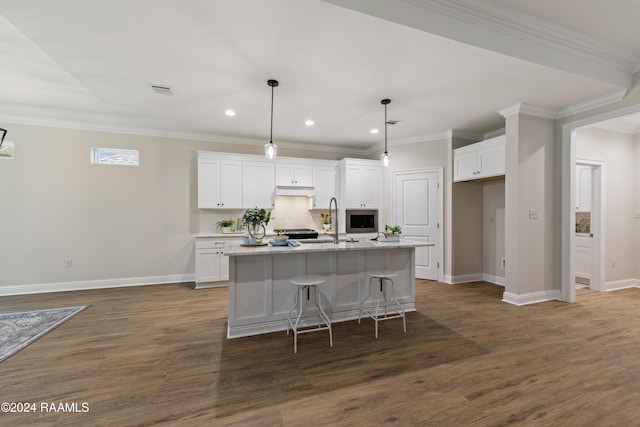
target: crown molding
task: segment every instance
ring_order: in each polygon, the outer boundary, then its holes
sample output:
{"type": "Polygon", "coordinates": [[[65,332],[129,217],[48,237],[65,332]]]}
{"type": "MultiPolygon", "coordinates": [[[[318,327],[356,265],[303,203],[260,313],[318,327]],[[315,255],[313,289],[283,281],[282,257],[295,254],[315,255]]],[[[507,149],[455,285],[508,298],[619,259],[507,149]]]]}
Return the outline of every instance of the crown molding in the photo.
{"type": "Polygon", "coordinates": [[[520,114],[538,117],[550,119],[556,119],[556,110],[533,106],[528,104],[522,103],[518,103],[511,106],[502,109],[497,112],[505,118],[518,114],[520,114]]]}
{"type": "MultiPolygon", "coordinates": [[[[36,107],[18,107],[4,103],[0,103],[0,113],[3,123],[77,130],[165,138],[190,140],[194,141],[213,142],[257,146],[264,146],[266,140],[253,138],[241,138],[232,136],[210,133],[160,131],[156,129],[133,126],[120,122],[103,114],[77,111],[66,111],[68,116],[74,115],[73,119],[69,117],[61,117],[61,111],[48,108],[36,107]],[[14,113],[18,110],[19,114],[14,113]]],[[[313,143],[309,143],[309,146],[299,142],[289,141],[274,141],[281,148],[285,148],[359,156],[368,154],[370,148],[359,149],[351,147],[313,143]]]]}
{"type": "Polygon", "coordinates": [[[634,135],[640,134],[640,125],[630,125],[624,124],[617,122],[610,122],[607,121],[603,122],[599,122],[592,125],[593,127],[598,128],[605,130],[617,132],[634,135]]]}
{"type": "Polygon", "coordinates": [[[570,106],[559,109],[557,113],[557,118],[562,118],[577,114],[582,112],[587,111],[621,101],[627,93],[628,89],[622,89],[622,90],[598,97],[570,106]]]}
{"type": "Polygon", "coordinates": [[[620,87],[631,88],[631,75],[635,67],[640,65],[635,55],[605,43],[565,29],[528,15],[504,10],[486,1],[470,0],[386,0],[382,2],[373,2],[369,0],[323,0],[323,1],[453,40],[534,63],[607,82],[620,87]]]}

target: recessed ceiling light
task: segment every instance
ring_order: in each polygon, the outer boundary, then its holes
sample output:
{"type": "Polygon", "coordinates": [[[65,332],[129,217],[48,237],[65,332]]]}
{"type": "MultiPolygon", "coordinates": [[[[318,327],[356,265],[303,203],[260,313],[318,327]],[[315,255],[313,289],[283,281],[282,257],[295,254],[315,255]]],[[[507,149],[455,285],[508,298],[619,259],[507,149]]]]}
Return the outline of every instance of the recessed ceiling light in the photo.
{"type": "Polygon", "coordinates": [[[227,109],[225,112],[225,116],[226,115],[231,117],[236,115],[236,112],[235,111],[231,109],[227,109]]]}
{"type": "Polygon", "coordinates": [[[378,129],[374,128],[370,130],[370,133],[372,134],[376,134],[380,131],[378,129]]]}
{"type": "Polygon", "coordinates": [[[305,121],[305,125],[308,126],[312,126],[314,125],[314,121],[310,119],[309,119],[305,121]]]}

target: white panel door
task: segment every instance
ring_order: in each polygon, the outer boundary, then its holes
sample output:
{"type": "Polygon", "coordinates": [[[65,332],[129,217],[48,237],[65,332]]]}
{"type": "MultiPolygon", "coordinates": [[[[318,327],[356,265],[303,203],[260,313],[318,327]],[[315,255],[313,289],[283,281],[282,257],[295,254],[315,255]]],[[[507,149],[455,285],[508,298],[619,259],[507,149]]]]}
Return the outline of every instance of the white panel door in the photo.
{"type": "Polygon", "coordinates": [[[440,249],[439,214],[440,210],[439,199],[438,171],[411,171],[394,173],[394,216],[396,224],[401,226],[404,240],[426,240],[436,245],[431,247],[416,247],[416,278],[439,280],[439,257],[440,249]]]}

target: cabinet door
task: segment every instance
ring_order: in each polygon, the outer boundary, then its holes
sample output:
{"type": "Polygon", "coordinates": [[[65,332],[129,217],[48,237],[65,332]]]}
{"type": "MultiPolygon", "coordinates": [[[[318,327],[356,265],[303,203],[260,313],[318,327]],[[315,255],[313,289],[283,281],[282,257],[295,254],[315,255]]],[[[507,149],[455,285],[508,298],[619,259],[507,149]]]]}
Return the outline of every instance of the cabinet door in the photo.
{"type": "Polygon", "coordinates": [[[454,182],[475,179],[477,175],[477,153],[473,150],[460,150],[456,149],[454,152],[454,182]]]}
{"type": "Polygon", "coordinates": [[[238,209],[242,208],[242,162],[237,160],[222,160],[220,163],[220,186],[219,190],[220,200],[220,207],[228,209],[238,209]]]}
{"type": "Polygon", "coordinates": [[[583,212],[591,212],[591,167],[589,166],[578,165],[576,168],[576,185],[575,183],[576,210],[583,212]]]}
{"type": "Polygon", "coordinates": [[[295,165],[294,170],[295,172],[294,177],[295,185],[304,186],[313,186],[313,167],[310,165],[295,165]]]}
{"type": "Polygon", "coordinates": [[[294,164],[276,164],[276,185],[283,186],[292,186],[295,180],[294,173],[294,164]]]}
{"type": "Polygon", "coordinates": [[[274,203],[275,177],[274,163],[262,162],[243,162],[243,177],[242,181],[243,195],[243,208],[272,208],[274,203]]]}
{"type": "Polygon", "coordinates": [[[219,208],[220,198],[219,190],[220,168],[220,161],[211,159],[198,159],[198,208],[203,209],[219,208]]]}
{"type": "Polygon", "coordinates": [[[478,151],[478,155],[477,159],[478,163],[479,177],[488,177],[504,175],[505,173],[505,166],[506,162],[505,155],[505,149],[504,145],[492,145],[478,151]]]}
{"type": "Polygon", "coordinates": [[[380,167],[363,167],[361,174],[361,197],[363,208],[372,209],[376,209],[379,207],[380,181],[380,167]]]}
{"type": "Polygon", "coordinates": [[[327,208],[332,197],[337,197],[337,189],[336,182],[337,170],[335,167],[315,166],[313,168],[313,177],[314,193],[313,208],[327,208]]]}
{"type": "MultiPolygon", "coordinates": [[[[229,280],[227,279],[222,279],[220,273],[220,264],[221,250],[217,248],[211,248],[207,249],[196,249],[196,260],[195,283],[220,281],[221,280],[229,280]]],[[[227,265],[227,271],[228,269],[228,263],[227,265]]]]}
{"type": "Polygon", "coordinates": [[[358,166],[347,166],[345,175],[346,177],[345,184],[346,194],[346,198],[345,202],[346,208],[354,208],[356,209],[363,208],[363,204],[361,194],[361,189],[363,185],[362,180],[362,169],[358,166]]]}
{"type": "Polygon", "coordinates": [[[313,169],[311,165],[283,164],[276,164],[276,185],[281,186],[302,186],[309,187],[313,185],[312,172],[313,169]]]}
{"type": "Polygon", "coordinates": [[[219,273],[220,280],[224,281],[228,281],[229,279],[229,257],[223,255],[222,251],[219,256],[219,269],[220,275],[219,273]]]}

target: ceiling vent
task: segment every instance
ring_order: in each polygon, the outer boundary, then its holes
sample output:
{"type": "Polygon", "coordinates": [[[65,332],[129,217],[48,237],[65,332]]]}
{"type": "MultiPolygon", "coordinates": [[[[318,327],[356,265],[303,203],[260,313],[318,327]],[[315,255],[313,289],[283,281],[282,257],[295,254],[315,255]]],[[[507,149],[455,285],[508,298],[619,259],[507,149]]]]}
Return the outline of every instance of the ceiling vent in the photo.
{"type": "Polygon", "coordinates": [[[174,95],[170,86],[158,85],[150,84],[151,87],[155,93],[166,96],[172,96],[174,95]]]}

